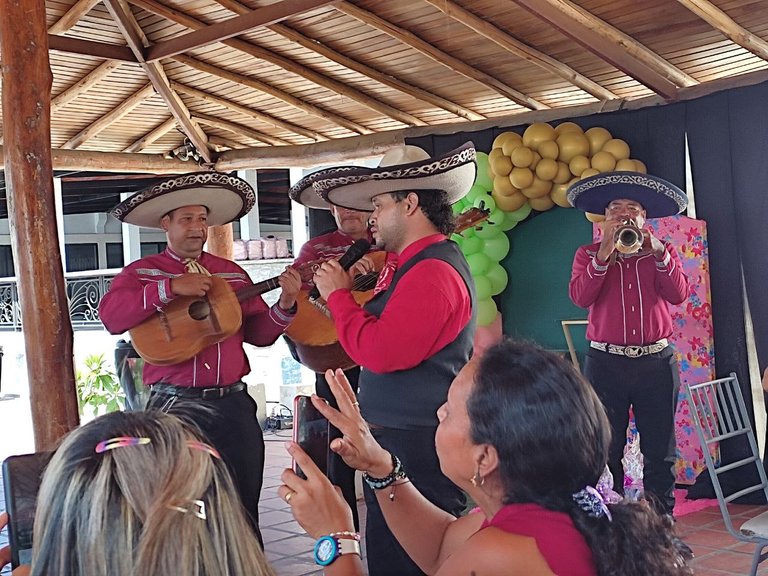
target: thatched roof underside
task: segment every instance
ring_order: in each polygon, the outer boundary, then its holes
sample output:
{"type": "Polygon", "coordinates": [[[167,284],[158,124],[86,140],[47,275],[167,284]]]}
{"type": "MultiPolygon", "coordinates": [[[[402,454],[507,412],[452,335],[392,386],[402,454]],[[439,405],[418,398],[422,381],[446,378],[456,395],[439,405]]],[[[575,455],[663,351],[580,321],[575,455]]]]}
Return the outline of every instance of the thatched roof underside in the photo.
{"type": "MultiPolygon", "coordinates": [[[[375,149],[375,145],[426,132],[470,130],[496,125],[506,125],[685,99],[724,87],[744,85],[768,79],[768,3],[764,0],[377,0],[330,1],[324,0],[127,0],[46,1],[53,86],[51,142],[55,156],[71,158],[70,151],[141,154],[144,159],[185,155],[185,142],[197,148],[203,162],[220,169],[311,164],[311,159],[327,160],[308,151],[346,148],[348,157],[375,149]]],[[[108,156],[92,169],[111,169],[108,156]]]]}

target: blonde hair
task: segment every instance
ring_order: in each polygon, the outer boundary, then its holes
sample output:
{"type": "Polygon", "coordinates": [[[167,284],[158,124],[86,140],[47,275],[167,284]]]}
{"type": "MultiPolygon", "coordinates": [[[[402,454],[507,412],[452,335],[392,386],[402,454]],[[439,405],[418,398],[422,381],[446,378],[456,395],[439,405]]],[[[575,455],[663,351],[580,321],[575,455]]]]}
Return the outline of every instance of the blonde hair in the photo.
{"type": "Polygon", "coordinates": [[[71,433],[55,453],[43,477],[35,519],[32,576],[141,576],[182,574],[192,576],[265,576],[274,574],[267,564],[256,537],[246,521],[245,514],[224,463],[207,451],[191,448],[187,442],[200,440],[199,435],[176,417],[159,412],[117,412],[100,417],[71,433]],[[144,445],[124,446],[96,454],[95,447],[99,442],[121,436],[150,438],[150,442],[144,445]],[[195,516],[192,502],[199,499],[204,503],[206,519],[195,516]],[[171,507],[190,508],[186,513],[171,507]]]}

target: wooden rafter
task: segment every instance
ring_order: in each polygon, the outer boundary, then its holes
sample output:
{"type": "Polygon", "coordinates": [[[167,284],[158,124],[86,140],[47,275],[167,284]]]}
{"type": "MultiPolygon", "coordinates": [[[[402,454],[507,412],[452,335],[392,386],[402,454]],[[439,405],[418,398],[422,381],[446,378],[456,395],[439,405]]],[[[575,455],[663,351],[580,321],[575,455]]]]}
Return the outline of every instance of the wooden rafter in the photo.
{"type": "Polygon", "coordinates": [[[381,31],[416,50],[456,73],[478,82],[491,89],[519,105],[534,110],[545,109],[549,107],[524,94],[503,82],[495,77],[478,70],[465,62],[439,49],[410,32],[368,11],[348,2],[342,1],[334,7],[339,11],[381,31]]]}
{"type": "Polygon", "coordinates": [[[129,7],[118,0],[103,0],[106,6],[127,42],[129,47],[140,62],[141,67],[147,75],[151,83],[166,103],[182,130],[206,162],[211,163],[213,158],[207,145],[207,136],[196,123],[192,121],[190,113],[179,96],[171,88],[163,68],[158,62],[148,63],[143,60],[143,51],[146,41],[142,31],[129,7]]]}
{"type": "Polygon", "coordinates": [[[508,52],[570,82],[576,86],[600,100],[612,100],[618,98],[614,93],[591,80],[565,64],[537,50],[518,40],[508,33],[500,29],[488,21],[481,18],[450,0],[423,0],[445,14],[495,43],[508,52]]]}
{"type": "Polygon", "coordinates": [[[238,17],[226,20],[151,46],[146,52],[146,61],[158,60],[217,42],[240,35],[253,29],[275,23],[287,18],[320,8],[339,0],[284,0],[256,9],[238,17]]]}
{"type": "Polygon", "coordinates": [[[768,60],[768,42],[756,36],[738,24],[724,12],[707,0],[678,0],[678,2],[697,15],[722,33],[731,40],[764,60],[768,60]]]}
{"type": "Polygon", "coordinates": [[[280,119],[265,113],[260,112],[232,101],[211,94],[174,81],[172,81],[171,86],[174,90],[180,93],[199,98],[205,101],[231,110],[240,114],[305,137],[315,141],[321,141],[329,139],[318,132],[310,130],[280,119]]]}
{"type": "Polygon", "coordinates": [[[290,94],[259,80],[233,72],[185,55],[177,55],[174,59],[188,66],[211,75],[266,93],[306,113],[360,134],[368,134],[373,132],[364,126],[354,122],[334,113],[304,101],[290,94]]]}
{"type": "Polygon", "coordinates": [[[693,86],[698,82],[632,38],[568,0],[512,0],[551,24],[584,47],[657,93],[668,99],[676,99],[679,87],[693,86]]]}
{"type": "MultiPolygon", "coordinates": [[[[383,115],[407,125],[427,125],[424,121],[412,115],[397,109],[379,100],[350,87],[343,83],[330,78],[290,59],[279,55],[267,49],[241,39],[229,39],[221,42],[226,45],[256,58],[269,62],[318,85],[350,99],[383,115]]],[[[193,29],[199,29],[206,26],[203,22],[178,10],[170,9],[153,0],[130,0],[131,3],[146,10],[193,29]]],[[[111,2],[116,0],[107,0],[111,2]]]]}
{"type": "Polygon", "coordinates": [[[130,153],[135,153],[140,151],[172,130],[176,125],[176,119],[172,116],[148,133],[144,135],[129,146],[123,150],[123,152],[130,153]]]}
{"type": "MultiPolygon", "coordinates": [[[[131,172],[157,174],[181,174],[194,171],[194,164],[174,158],[170,159],[158,154],[130,154],[119,152],[103,152],[83,150],[71,150],[53,149],[51,153],[53,170],[63,170],[93,172],[101,171],[114,172],[131,172]]],[[[0,146],[0,165],[4,162],[6,153],[3,146],[0,146]]]]}
{"type": "Polygon", "coordinates": [[[101,58],[117,60],[136,63],[137,59],[131,51],[125,47],[63,36],[49,35],[48,39],[49,49],[74,54],[79,54],[101,58]]]}
{"type": "Polygon", "coordinates": [[[247,145],[230,139],[214,135],[209,136],[209,143],[220,148],[232,149],[233,150],[238,149],[247,148],[247,145]]]}
{"type": "Polygon", "coordinates": [[[120,66],[120,62],[113,60],[107,60],[94,69],[79,80],[74,84],[59,94],[51,100],[52,111],[57,110],[72,101],[85,92],[120,66]]]}
{"type": "Polygon", "coordinates": [[[238,123],[226,120],[201,113],[194,113],[192,118],[198,122],[214,127],[229,131],[267,145],[276,146],[289,145],[290,143],[284,140],[260,132],[238,123]]]}
{"type": "MultiPolygon", "coordinates": [[[[328,59],[391,88],[399,91],[415,99],[445,110],[459,117],[463,117],[470,121],[481,120],[484,116],[454,102],[416,86],[407,83],[400,79],[385,73],[334,50],[322,43],[307,37],[298,31],[284,24],[274,24],[266,27],[272,31],[300,45],[304,48],[321,55],[328,59]]],[[[236,0],[216,0],[217,3],[234,12],[241,15],[249,13],[250,9],[236,0]]]]}
{"type": "Polygon", "coordinates": [[[78,0],[70,8],[58,21],[48,28],[48,33],[55,35],[62,34],[70,29],[101,0],[78,0]]]}

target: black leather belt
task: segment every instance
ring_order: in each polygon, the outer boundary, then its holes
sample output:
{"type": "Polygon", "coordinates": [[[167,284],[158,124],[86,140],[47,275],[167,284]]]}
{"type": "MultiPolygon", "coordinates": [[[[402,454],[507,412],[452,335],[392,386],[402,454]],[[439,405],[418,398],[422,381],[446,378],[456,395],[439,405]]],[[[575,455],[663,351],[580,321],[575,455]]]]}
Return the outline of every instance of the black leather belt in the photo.
{"type": "Polygon", "coordinates": [[[205,400],[214,399],[218,399],[233,393],[239,392],[247,388],[244,382],[238,382],[229,386],[203,388],[183,387],[166,384],[157,384],[151,385],[151,391],[166,395],[187,398],[199,398],[205,400]]]}

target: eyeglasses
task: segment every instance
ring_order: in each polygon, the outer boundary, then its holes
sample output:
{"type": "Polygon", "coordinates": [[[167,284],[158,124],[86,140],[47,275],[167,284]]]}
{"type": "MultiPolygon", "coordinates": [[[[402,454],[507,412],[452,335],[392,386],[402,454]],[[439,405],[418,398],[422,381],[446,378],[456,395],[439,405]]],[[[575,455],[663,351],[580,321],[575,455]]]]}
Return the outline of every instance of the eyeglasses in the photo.
{"type": "Polygon", "coordinates": [[[616,204],[610,204],[607,208],[607,212],[612,213],[627,212],[631,214],[638,215],[643,211],[643,208],[638,205],[616,204]]]}

